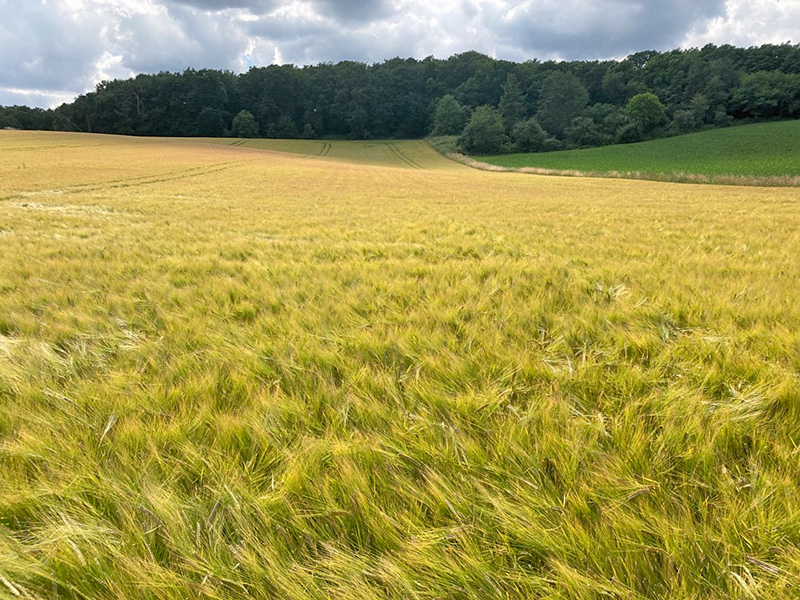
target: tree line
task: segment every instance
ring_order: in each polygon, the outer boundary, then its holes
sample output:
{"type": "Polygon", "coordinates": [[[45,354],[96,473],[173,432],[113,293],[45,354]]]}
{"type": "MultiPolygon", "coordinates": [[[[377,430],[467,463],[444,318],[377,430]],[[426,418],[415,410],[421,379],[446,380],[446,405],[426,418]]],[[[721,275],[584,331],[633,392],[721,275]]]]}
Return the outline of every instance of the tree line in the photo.
{"type": "Polygon", "coordinates": [[[96,89],[54,109],[45,110],[20,106],[0,107],[0,128],[76,131],[132,135],[171,136],[304,138],[345,137],[352,139],[387,138],[420,138],[429,135],[457,135],[460,148],[469,152],[541,151],[629,142],[731,124],[738,121],[800,117],[800,43],[744,48],[708,45],[700,49],[637,52],[620,61],[528,61],[520,63],[494,59],[477,52],[467,52],[444,59],[393,59],[371,65],[350,61],[305,66],[279,65],[253,68],[243,74],[207,69],[139,75],[129,79],[100,82],[96,89]]]}

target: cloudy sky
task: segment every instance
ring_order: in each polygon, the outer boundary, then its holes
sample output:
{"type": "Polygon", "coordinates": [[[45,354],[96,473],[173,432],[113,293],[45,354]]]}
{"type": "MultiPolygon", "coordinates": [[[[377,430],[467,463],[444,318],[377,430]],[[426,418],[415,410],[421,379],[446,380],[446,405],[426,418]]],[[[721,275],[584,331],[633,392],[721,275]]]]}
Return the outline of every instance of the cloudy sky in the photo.
{"type": "Polygon", "coordinates": [[[800,0],[291,0],[0,0],[0,105],[54,106],[90,89],[102,79],[125,78],[135,73],[210,67],[242,72],[252,66],[279,63],[311,64],[349,59],[375,63],[396,56],[421,58],[431,55],[442,58],[473,49],[500,58],[520,61],[532,58],[581,59],[619,58],[638,50],[701,46],[707,43],[747,46],[768,43],[796,42],[800,28],[800,0]]]}

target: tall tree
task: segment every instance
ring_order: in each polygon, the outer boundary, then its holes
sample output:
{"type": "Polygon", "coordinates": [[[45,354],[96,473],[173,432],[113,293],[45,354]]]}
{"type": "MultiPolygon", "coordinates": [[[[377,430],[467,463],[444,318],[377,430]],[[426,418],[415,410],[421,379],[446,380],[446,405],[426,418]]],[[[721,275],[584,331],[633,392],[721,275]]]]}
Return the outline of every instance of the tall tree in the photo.
{"type": "Polygon", "coordinates": [[[475,109],[468,124],[459,140],[459,146],[468,153],[485,154],[496,154],[502,152],[508,143],[508,138],[505,132],[502,118],[496,109],[488,105],[482,105],[475,109]]]}
{"type": "Polygon", "coordinates": [[[273,137],[281,139],[292,139],[298,137],[298,131],[296,125],[289,115],[285,115],[285,114],[280,116],[276,122],[271,127],[270,137],[273,137]]]}
{"type": "Polygon", "coordinates": [[[258,124],[254,116],[248,110],[242,110],[234,117],[232,125],[232,134],[234,137],[245,138],[254,138],[258,136],[259,130],[258,124]]]}
{"type": "Polygon", "coordinates": [[[517,78],[513,73],[509,73],[503,88],[503,93],[498,108],[503,120],[506,131],[510,132],[515,125],[520,122],[524,115],[525,105],[525,97],[521,90],[517,78]]]}
{"type": "Polygon", "coordinates": [[[223,136],[225,129],[225,125],[222,111],[219,109],[205,106],[200,112],[196,120],[195,134],[199,136],[208,137],[219,137],[223,136]]]}
{"type": "Polygon", "coordinates": [[[554,72],[545,79],[541,92],[537,120],[547,132],[558,138],[562,137],[565,129],[574,118],[580,116],[588,104],[588,92],[581,82],[571,74],[560,72],[554,72]]]}
{"type": "Polygon", "coordinates": [[[665,109],[655,94],[648,92],[646,93],[640,93],[631,98],[626,107],[626,112],[631,121],[639,125],[644,133],[647,134],[657,127],[666,123],[668,121],[665,109]]]}
{"type": "Polygon", "coordinates": [[[467,119],[467,113],[465,108],[456,100],[454,96],[447,94],[437,101],[434,113],[432,135],[456,135],[461,133],[465,126],[467,119]]]}

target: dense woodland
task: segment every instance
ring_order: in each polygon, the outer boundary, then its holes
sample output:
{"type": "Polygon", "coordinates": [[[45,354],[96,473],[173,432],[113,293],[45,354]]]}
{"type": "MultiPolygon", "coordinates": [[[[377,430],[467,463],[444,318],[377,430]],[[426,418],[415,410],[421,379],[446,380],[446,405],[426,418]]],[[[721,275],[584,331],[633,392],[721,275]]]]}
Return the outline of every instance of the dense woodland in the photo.
{"type": "Polygon", "coordinates": [[[371,65],[354,62],[298,67],[291,65],[255,67],[242,74],[208,69],[150,75],[98,83],[96,89],[52,110],[23,107],[0,107],[0,128],[34,129],[160,136],[218,136],[296,138],[343,137],[354,139],[383,138],[419,138],[428,135],[459,135],[461,149],[471,152],[538,151],[629,142],[754,120],[800,117],[800,45],[784,44],[746,48],[708,45],[700,49],[637,52],[620,61],[508,62],[470,51],[444,59],[394,59],[371,65]]]}

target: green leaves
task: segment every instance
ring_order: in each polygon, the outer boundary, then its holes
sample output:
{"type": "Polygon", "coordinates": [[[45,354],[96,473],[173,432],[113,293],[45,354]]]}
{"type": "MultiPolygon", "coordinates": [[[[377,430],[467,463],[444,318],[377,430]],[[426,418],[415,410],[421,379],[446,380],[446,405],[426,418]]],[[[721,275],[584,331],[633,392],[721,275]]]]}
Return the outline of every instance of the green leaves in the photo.
{"type": "Polygon", "coordinates": [[[506,148],[508,141],[502,117],[497,110],[490,106],[479,106],[473,113],[468,124],[459,139],[459,147],[466,152],[478,154],[498,154],[506,148]]]}
{"type": "Polygon", "coordinates": [[[234,137],[245,138],[253,138],[258,137],[259,131],[258,124],[252,114],[246,110],[242,110],[234,117],[231,132],[234,137]]]}

